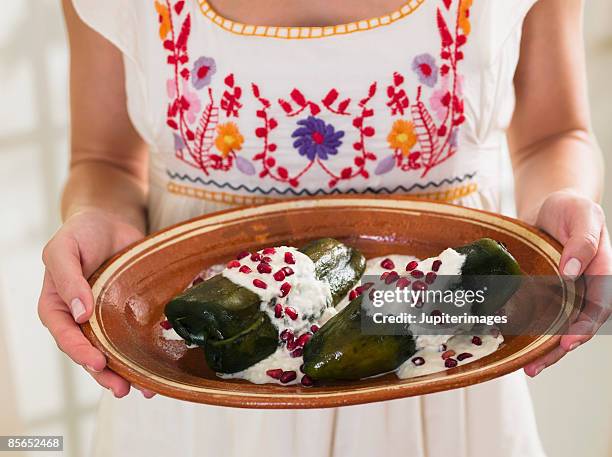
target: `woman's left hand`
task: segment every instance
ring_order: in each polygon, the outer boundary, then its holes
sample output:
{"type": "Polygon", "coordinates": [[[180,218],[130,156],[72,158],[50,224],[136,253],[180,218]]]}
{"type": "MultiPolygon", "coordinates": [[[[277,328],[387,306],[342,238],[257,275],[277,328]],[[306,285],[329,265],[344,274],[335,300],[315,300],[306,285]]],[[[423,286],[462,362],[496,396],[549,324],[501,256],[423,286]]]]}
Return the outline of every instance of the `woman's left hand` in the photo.
{"type": "Polygon", "coordinates": [[[587,293],[585,306],[575,321],[561,337],[558,346],[548,353],[524,367],[524,372],[533,378],[544,369],[554,364],[569,352],[590,339],[610,316],[612,308],[611,300],[612,294],[609,286],[612,273],[612,250],[609,236],[605,223],[605,217],[602,208],[591,200],[570,191],[559,191],[550,195],[541,206],[537,218],[536,225],[558,240],[564,246],[560,263],[560,270],[566,278],[573,280],[584,274],[587,282],[587,293]]]}

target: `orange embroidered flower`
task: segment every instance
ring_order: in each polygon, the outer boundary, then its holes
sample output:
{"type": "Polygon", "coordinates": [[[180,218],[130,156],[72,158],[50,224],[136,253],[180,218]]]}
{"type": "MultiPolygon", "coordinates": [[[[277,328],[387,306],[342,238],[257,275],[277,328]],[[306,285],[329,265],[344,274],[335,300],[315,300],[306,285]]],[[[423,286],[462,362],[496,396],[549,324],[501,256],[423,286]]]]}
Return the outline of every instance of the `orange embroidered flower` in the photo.
{"type": "Polygon", "coordinates": [[[231,122],[218,125],[217,128],[218,135],[215,141],[216,148],[222,153],[223,157],[227,157],[230,152],[241,150],[244,138],[238,129],[237,125],[231,122]]]}
{"type": "Polygon", "coordinates": [[[469,11],[472,5],[473,0],[461,0],[459,8],[459,15],[458,22],[459,26],[463,31],[464,35],[469,35],[471,31],[471,25],[469,17],[469,11]]]}
{"type": "Polygon", "coordinates": [[[155,7],[158,14],[159,28],[159,35],[162,40],[164,40],[171,29],[170,13],[167,7],[156,1],[155,3],[155,7]]]}
{"type": "Polygon", "coordinates": [[[413,148],[417,141],[414,125],[412,122],[400,119],[395,121],[387,138],[390,148],[394,150],[400,150],[404,156],[408,156],[412,148],[413,148]]]}

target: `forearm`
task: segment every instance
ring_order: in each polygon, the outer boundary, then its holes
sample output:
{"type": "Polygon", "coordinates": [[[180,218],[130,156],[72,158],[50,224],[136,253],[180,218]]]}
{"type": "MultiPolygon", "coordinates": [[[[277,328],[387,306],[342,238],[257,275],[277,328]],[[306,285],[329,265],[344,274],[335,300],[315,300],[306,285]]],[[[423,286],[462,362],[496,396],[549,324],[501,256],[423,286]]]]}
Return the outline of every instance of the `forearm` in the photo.
{"type": "Polygon", "coordinates": [[[103,161],[91,160],[76,163],[72,166],[68,180],[65,186],[62,201],[62,216],[64,220],[76,213],[89,209],[99,209],[110,213],[120,218],[145,233],[146,229],[146,187],[143,180],[116,166],[103,161]]]}

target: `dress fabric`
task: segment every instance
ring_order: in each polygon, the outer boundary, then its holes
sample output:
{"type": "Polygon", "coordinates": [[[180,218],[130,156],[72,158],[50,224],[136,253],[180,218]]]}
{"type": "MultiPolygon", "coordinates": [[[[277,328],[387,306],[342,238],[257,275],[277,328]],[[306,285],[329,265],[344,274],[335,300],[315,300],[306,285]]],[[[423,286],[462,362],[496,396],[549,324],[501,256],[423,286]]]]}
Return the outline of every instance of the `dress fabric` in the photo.
{"type": "MultiPolygon", "coordinates": [[[[338,194],[407,194],[500,212],[500,180],[507,163],[505,133],[514,106],[512,78],[518,61],[522,21],[535,0],[496,1],[478,0],[410,0],[388,15],[330,27],[272,27],[243,24],[222,17],[204,0],[106,0],[72,0],[82,20],[113,43],[123,54],[128,109],[131,121],[150,147],[150,183],[149,222],[151,231],[216,210],[298,196],[338,194]]],[[[137,393],[119,401],[105,393],[100,406],[93,456],[167,455],[196,456],[373,456],[377,455],[530,457],[543,455],[525,380],[521,372],[479,385],[420,397],[373,404],[322,410],[284,411],[243,410],[192,404],[159,397],[147,401],[137,393]]]]}

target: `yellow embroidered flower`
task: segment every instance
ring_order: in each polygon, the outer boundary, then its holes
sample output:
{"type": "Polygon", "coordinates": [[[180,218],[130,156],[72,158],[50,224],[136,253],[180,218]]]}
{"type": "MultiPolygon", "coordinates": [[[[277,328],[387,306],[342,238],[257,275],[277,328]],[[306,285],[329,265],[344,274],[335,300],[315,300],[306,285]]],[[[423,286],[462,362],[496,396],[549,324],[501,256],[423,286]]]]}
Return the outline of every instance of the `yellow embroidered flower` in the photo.
{"type": "Polygon", "coordinates": [[[464,35],[469,35],[471,31],[471,25],[469,17],[469,10],[472,6],[473,0],[461,0],[459,8],[459,15],[458,22],[459,26],[463,31],[464,35]]]}
{"type": "Polygon", "coordinates": [[[244,138],[239,131],[237,125],[231,122],[218,125],[217,130],[218,135],[215,141],[216,148],[222,153],[223,157],[227,157],[230,152],[241,150],[244,138]]]}
{"type": "Polygon", "coordinates": [[[164,40],[171,29],[170,13],[167,7],[156,1],[155,3],[155,7],[158,14],[159,28],[159,35],[162,40],[164,40]]]}
{"type": "Polygon", "coordinates": [[[394,150],[400,150],[404,156],[408,156],[411,150],[417,142],[417,139],[413,123],[412,122],[400,119],[395,121],[387,138],[390,148],[394,150]]]}

